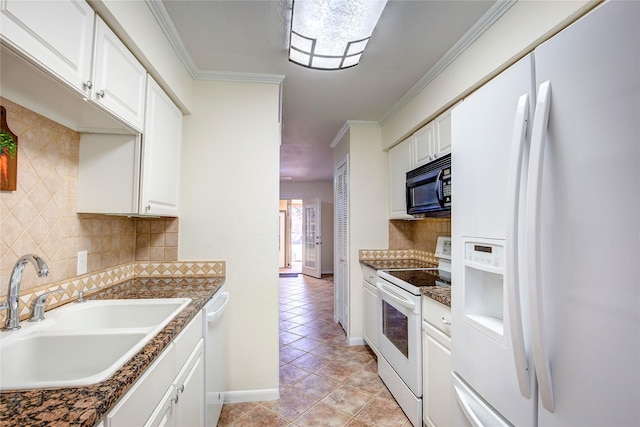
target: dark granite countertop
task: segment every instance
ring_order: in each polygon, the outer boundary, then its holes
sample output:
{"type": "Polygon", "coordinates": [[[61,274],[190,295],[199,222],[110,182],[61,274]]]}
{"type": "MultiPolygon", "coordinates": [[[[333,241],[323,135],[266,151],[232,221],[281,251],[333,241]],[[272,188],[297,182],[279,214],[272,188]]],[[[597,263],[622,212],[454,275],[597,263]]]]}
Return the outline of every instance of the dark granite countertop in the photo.
{"type": "MultiPolygon", "coordinates": [[[[360,260],[361,263],[376,270],[387,269],[402,269],[425,268],[437,268],[437,266],[421,260],[409,259],[380,259],[378,260],[360,260]]],[[[422,295],[428,297],[445,305],[451,308],[451,288],[447,286],[446,287],[434,286],[422,286],[420,289],[422,295]]]]}
{"type": "Polygon", "coordinates": [[[190,298],[191,302],[161,331],[154,337],[135,355],[108,379],[98,384],[81,387],[0,392],[0,426],[93,426],[107,413],[165,348],[199,312],[205,304],[220,288],[224,281],[224,276],[210,277],[137,278],[107,288],[87,297],[89,299],[175,298],[180,297],[190,298]]]}

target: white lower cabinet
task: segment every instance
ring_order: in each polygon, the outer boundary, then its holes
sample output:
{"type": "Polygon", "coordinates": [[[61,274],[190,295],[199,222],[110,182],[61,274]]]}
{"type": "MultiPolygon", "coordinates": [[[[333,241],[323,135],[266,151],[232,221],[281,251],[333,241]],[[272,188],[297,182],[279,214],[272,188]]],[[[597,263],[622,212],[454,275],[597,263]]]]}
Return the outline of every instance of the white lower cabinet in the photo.
{"type": "Polygon", "coordinates": [[[205,403],[204,382],[202,325],[202,315],[200,312],[173,341],[104,418],[104,427],[155,426],[204,426],[204,407],[205,403]]]}
{"type": "Polygon", "coordinates": [[[451,425],[451,367],[450,308],[423,295],[422,306],[423,320],[422,324],[423,342],[423,422],[430,427],[445,427],[451,425]]]}
{"type": "Polygon", "coordinates": [[[378,355],[377,318],[377,289],[376,284],[377,274],[375,270],[367,266],[363,266],[363,275],[364,279],[363,283],[364,303],[364,340],[369,345],[376,355],[378,355]]]}
{"type": "Polygon", "coordinates": [[[144,425],[145,427],[174,426],[204,426],[204,391],[203,345],[201,340],[197,347],[173,383],[167,390],[162,399],[151,416],[144,425]]]}

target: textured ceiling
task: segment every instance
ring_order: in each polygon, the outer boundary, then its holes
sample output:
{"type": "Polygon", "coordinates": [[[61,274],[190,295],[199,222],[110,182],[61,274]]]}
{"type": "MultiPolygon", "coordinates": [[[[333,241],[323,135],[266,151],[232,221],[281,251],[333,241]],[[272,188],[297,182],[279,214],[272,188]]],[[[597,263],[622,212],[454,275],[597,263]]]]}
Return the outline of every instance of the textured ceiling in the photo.
{"type": "Polygon", "coordinates": [[[166,10],[184,47],[184,54],[191,63],[192,73],[253,73],[285,76],[283,91],[283,130],[281,152],[281,176],[298,181],[331,180],[333,176],[333,163],[330,145],[347,120],[378,121],[430,70],[493,5],[494,1],[466,0],[391,0],[387,5],[359,65],[342,71],[323,71],[304,68],[288,61],[288,35],[291,5],[289,1],[219,1],[163,0],[161,4],[166,10]]]}

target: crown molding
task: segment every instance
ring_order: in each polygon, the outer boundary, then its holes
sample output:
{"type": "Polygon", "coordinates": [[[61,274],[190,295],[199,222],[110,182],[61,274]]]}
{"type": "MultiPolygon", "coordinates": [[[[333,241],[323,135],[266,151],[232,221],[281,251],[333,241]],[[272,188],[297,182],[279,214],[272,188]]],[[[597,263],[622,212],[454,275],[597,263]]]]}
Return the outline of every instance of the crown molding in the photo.
{"type": "Polygon", "coordinates": [[[334,148],[338,145],[340,141],[349,130],[352,126],[374,128],[379,128],[380,126],[379,121],[368,121],[350,120],[345,122],[332,141],[329,148],[334,148]]]}
{"type": "Polygon", "coordinates": [[[345,122],[332,141],[330,145],[331,150],[332,149],[336,147],[347,132],[349,129],[349,122],[345,122]]]}
{"type": "Polygon", "coordinates": [[[518,0],[502,0],[497,2],[456,42],[434,66],[411,88],[380,118],[379,122],[381,125],[387,120],[395,115],[403,108],[428,85],[434,80],[452,63],[472,44],[513,6],[518,0]]]}

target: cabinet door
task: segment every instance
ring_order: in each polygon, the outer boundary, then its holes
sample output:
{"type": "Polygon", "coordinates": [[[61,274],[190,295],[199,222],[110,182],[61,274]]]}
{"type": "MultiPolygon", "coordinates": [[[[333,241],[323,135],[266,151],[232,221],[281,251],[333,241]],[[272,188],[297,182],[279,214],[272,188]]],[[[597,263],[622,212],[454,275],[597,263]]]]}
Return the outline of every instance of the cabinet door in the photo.
{"type": "Polygon", "coordinates": [[[414,134],[413,139],[414,160],[411,169],[427,163],[434,159],[435,145],[434,122],[431,122],[420,129],[414,134]]]}
{"type": "Polygon", "coordinates": [[[434,157],[438,158],[450,153],[451,151],[451,113],[452,109],[450,109],[434,119],[435,133],[435,140],[434,157]]]}
{"type": "Polygon", "coordinates": [[[147,73],[145,69],[109,27],[98,17],[96,21],[96,31],[94,55],[93,99],[103,107],[141,132],[143,128],[146,84],[147,73]]]}
{"type": "Polygon", "coordinates": [[[426,322],[423,322],[423,406],[423,420],[428,427],[445,427],[451,425],[451,353],[450,349],[451,343],[450,338],[426,322]]]}
{"type": "Polygon", "coordinates": [[[138,183],[140,160],[139,156],[140,148],[140,136],[130,135],[81,134],[79,153],[78,180],[78,192],[77,207],[79,213],[130,214],[138,212],[138,183]]]}
{"type": "Polygon", "coordinates": [[[140,206],[141,214],[178,216],[178,210],[181,138],[182,134],[182,113],[154,80],[149,76],[147,83],[147,96],[142,151],[142,158],[140,206]]]}
{"type": "Polygon", "coordinates": [[[364,288],[364,339],[377,356],[378,353],[377,324],[377,293],[373,291],[374,287],[365,281],[363,284],[364,288]]]}
{"type": "Polygon", "coordinates": [[[84,85],[90,78],[93,42],[94,12],[84,0],[32,1],[7,0],[2,2],[0,17],[0,25],[2,38],[51,73],[82,92],[86,90],[84,85]]]}
{"type": "Polygon", "coordinates": [[[204,370],[202,344],[202,339],[176,380],[175,426],[205,426],[205,401],[204,370]]]}
{"type": "Polygon", "coordinates": [[[412,169],[412,139],[411,137],[390,149],[388,153],[389,163],[389,190],[390,212],[390,219],[412,219],[412,217],[406,213],[406,172],[412,169]]]}
{"type": "Polygon", "coordinates": [[[160,403],[145,424],[144,427],[171,427],[176,426],[175,421],[174,401],[176,392],[173,386],[171,386],[164,395],[160,403]]]}
{"type": "Polygon", "coordinates": [[[108,413],[105,418],[108,427],[119,427],[140,426],[144,424],[156,410],[166,395],[166,391],[171,388],[175,377],[175,353],[173,344],[170,344],[157,359],[133,385],[132,387],[108,413]]]}

